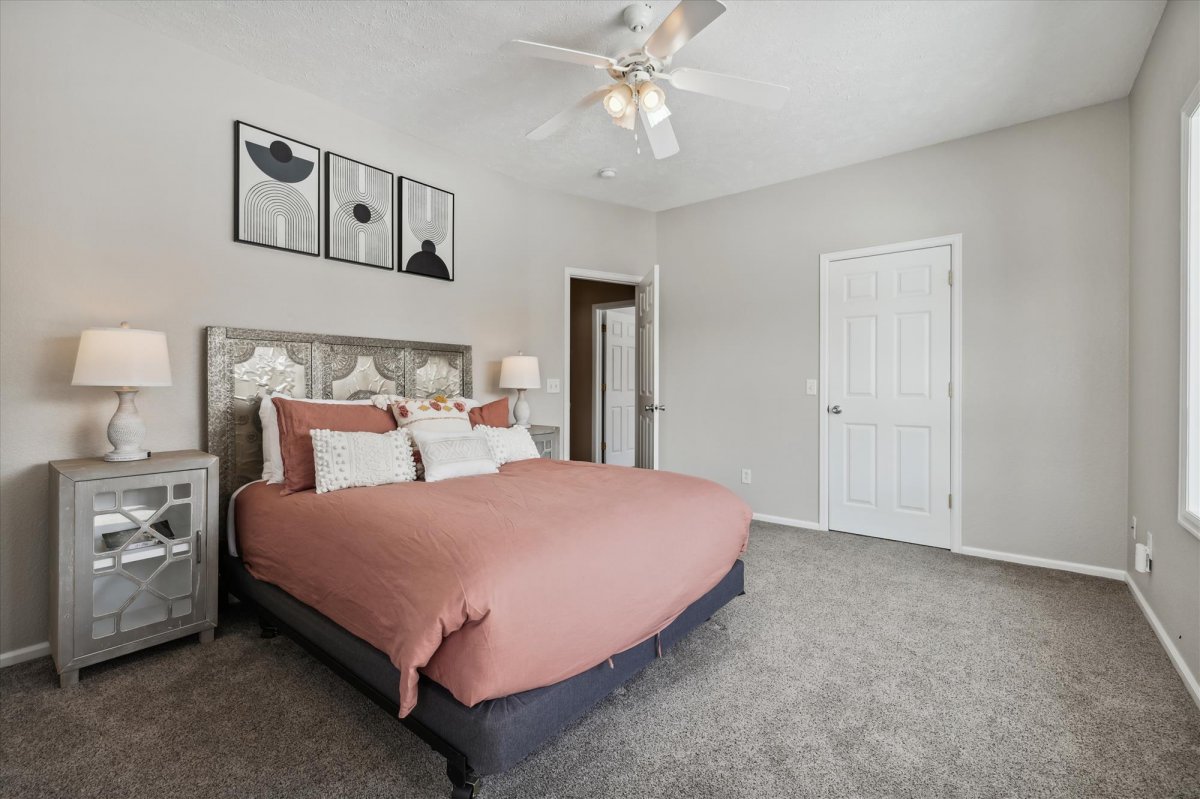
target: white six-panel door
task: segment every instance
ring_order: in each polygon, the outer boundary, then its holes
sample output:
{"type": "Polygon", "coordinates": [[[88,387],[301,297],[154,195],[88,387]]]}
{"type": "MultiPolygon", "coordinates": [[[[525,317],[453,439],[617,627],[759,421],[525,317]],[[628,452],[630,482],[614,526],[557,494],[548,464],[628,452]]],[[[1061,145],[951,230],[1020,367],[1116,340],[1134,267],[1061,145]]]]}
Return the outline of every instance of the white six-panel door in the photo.
{"type": "Polygon", "coordinates": [[[633,466],[635,461],[636,425],[636,324],[633,308],[604,310],[604,373],[602,397],[603,413],[603,462],[618,465],[633,466]]]}
{"type": "Polygon", "coordinates": [[[944,246],[829,261],[827,280],[828,509],[830,529],[946,548],[951,546],[950,494],[951,490],[951,246],[944,246]]]}
{"type": "Polygon", "coordinates": [[[637,411],[638,425],[636,443],[635,465],[640,468],[659,469],[659,429],[656,416],[666,409],[659,402],[659,330],[658,323],[660,287],[659,278],[659,268],[656,264],[643,278],[635,290],[635,305],[637,344],[637,411]]]}

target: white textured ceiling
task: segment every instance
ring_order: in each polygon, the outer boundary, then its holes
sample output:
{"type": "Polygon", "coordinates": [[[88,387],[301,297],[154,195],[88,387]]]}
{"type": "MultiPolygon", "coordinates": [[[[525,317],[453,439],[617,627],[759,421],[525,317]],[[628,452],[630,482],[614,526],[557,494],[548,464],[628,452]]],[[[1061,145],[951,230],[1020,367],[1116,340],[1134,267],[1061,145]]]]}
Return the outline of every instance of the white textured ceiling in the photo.
{"type": "MultiPolygon", "coordinates": [[[[681,154],[656,162],[645,146],[637,157],[631,134],[614,126],[600,107],[591,108],[547,141],[529,142],[522,134],[603,83],[606,76],[589,68],[512,56],[499,50],[510,39],[521,38],[609,55],[636,48],[649,33],[633,34],[620,23],[626,0],[543,0],[531,2],[301,2],[286,0],[151,2],[120,0],[102,6],[279,82],[305,89],[365,116],[529,182],[592,198],[655,210],[696,202],[1127,96],[1166,0],[929,2],[779,2],[727,0],[728,11],[680,52],[673,64],[787,84],[793,89],[782,111],[761,110],[666,88],[681,154]],[[618,179],[602,181],[595,174],[603,165],[618,168],[618,179]]],[[[674,0],[652,0],[655,25],[674,7],[674,0]]]]}

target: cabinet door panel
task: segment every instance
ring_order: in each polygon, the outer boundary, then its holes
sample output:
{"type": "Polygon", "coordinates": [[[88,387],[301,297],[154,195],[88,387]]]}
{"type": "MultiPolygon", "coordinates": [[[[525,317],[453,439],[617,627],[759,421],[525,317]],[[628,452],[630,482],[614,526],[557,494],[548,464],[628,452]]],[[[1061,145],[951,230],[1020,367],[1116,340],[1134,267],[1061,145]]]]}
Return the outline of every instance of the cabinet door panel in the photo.
{"type": "Polygon", "coordinates": [[[200,469],[152,475],[87,481],[76,484],[75,638],[77,656],[83,656],[153,636],[201,620],[205,603],[203,536],[207,471],[200,469]]]}

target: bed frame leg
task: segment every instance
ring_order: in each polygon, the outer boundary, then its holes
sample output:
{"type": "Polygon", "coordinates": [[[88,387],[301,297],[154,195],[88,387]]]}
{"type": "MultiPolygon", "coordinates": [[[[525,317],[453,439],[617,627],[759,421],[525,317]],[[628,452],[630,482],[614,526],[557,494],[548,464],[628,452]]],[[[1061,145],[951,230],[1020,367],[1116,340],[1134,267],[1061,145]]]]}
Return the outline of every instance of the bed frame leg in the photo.
{"type": "Polygon", "coordinates": [[[260,614],[259,618],[260,632],[260,638],[269,639],[276,637],[279,631],[275,620],[264,614],[260,614]]]}
{"type": "Polygon", "coordinates": [[[466,762],[466,758],[461,756],[447,758],[447,774],[452,784],[451,799],[475,799],[478,790],[479,778],[466,762]]]}

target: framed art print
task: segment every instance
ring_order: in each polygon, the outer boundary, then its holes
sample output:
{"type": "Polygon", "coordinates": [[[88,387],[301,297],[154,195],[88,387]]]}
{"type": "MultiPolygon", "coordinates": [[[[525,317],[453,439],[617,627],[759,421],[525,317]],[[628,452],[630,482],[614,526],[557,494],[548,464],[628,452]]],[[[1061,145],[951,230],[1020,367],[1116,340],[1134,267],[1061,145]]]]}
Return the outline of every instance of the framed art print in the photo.
{"type": "Polygon", "coordinates": [[[399,271],[452,281],[455,275],[454,256],[454,194],[402,176],[399,180],[399,271]]]}
{"type": "Polygon", "coordinates": [[[319,234],[318,225],[320,172],[318,165],[320,149],[237,120],[235,124],[235,168],[234,183],[235,205],[234,241],[319,256],[319,234]]]}
{"type": "Polygon", "coordinates": [[[357,162],[328,151],[325,157],[325,258],[392,270],[394,261],[392,173],[357,162]]]}

